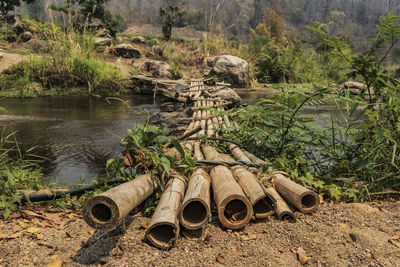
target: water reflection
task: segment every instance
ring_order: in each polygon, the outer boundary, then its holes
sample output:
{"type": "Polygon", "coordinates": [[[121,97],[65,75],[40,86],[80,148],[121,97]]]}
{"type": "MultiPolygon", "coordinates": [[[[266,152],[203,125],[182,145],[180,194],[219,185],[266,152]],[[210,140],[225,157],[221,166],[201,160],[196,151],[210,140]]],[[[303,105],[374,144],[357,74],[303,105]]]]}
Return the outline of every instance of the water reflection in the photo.
{"type": "MultiPolygon", "coordinates": [[[[54,178],[60,183],[75,183],[81,181],[89,181],[95,177],[103,174],[106,161],[111,157],[122,153],[118,138],[114,136],[109,132],[122,137],[133,122],[145,122],[147,118],[146,113],[134,114],[124,105],[118,101],[112,101],[112,105],[108,103],[104,99],[91,97],[42,97],[33,99],[6,99],[0,100],[0,106],[6,108],[9,114],[15,115],[40,117],[44,120],[15,123],[7,123],[6,128],[8,132],[18,130],[17,137],[20,142],[28,146],[38,146],[35,153],[48,159],[44,167],[44,171],[48,180],[54,178]]],[[[129,95],[122,98],[137,110],[147,109],[151,113],[158,112],[158,104],[153,104],[150,96],[129,95]]]]}

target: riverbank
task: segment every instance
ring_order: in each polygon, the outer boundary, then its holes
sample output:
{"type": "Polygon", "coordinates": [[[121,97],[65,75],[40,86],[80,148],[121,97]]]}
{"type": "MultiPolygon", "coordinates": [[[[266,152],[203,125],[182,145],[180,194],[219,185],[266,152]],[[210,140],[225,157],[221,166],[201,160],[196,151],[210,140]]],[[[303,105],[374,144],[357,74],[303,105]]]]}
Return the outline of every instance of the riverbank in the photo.
{"type": "Polygon", "coordinates": [[[85,224],[81,215],[51,207],[28,206],[16,213],[6,222],[0,222],[1,235],[0,264],[12,266],[22,265],[29,266],[46,265],[50,263],[71,266],[94,266],[98,265],[115,266],[174,266],[178,265],[193,266],[218,266],[222,264],[231,266],[301,266],[298,255],[299,248],[303,248],[308,266],[344,266],[350,264],[356,266],[398,266],[400,262],[399,236],[400,202],[380,203],[331,204],[324,202],[313,216],[296,213],[297,223],[280,222],[272,218],[254,223],[239,231],[230,231],[222,230],[214,211],[211,221],[198,237],[182,233],[172,250],[160,251],[144,240],[144,230],[148,225],[150,218],[145,217],[137,210],[131,213],[126,220],[128,225],[125,231],[96,232],[85,224]]]}

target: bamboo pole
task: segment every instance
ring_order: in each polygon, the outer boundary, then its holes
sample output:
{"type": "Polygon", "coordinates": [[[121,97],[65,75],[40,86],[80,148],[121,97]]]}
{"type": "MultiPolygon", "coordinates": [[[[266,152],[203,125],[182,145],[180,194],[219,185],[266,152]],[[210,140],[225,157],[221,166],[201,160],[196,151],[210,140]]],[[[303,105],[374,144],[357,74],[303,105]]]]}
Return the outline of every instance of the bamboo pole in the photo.
{"type": "MultiPolygon", "coordinates": [[[[274,201],[270,197],[264,190],[255,176],[249,171],[245,168],[241,166],[236,166],[231,168],[232,171],[237,181],[252,204],[254,215],[257,218],[266,218],[274,213],[274,201]]],[[[232,157],[228,155],[221,155],[222,159],[228,161],[233,161],[232,157]]]]}
{"type": "Polygon", "coordinates": [[[207,172],[202,168],[196,168],[189,180],[188,186],[179,214],[179,219],[182,225],[186,228],[190,230],[194,230],[202,228],[208,221],[210,214],[210,178],[207,172]]]}
{"type": "MultiPolygon", "coordinates": [[[[187,190],[181,208],[179,212],[179,219],[182,225],[186,228],[190,230],[194,230],[202,228],[208,221],[210,214],[210,178],[207,172],[202,168],[196,168],[189,180],[187,190]]],[[[200,144],[197,140],[193,144],[193,152],[196,159],[199,160],[205,159],[200,149],[200,144]]],[[[204,128],[200,132],[194,135],[195,137],[204,132],[204,128]]],[[[201,121],[200,125],[205,127],[205,121],[201,121]]],[[[198,112],[197,116],[201,116],[202,112],[198,112]]]]}
{"type": "Polygon", "coordinates": [[[266,191],[274,201],[275,203],[275,210],[276,218],[279,220],[285,221],[285,220],[289,221],[293,223],[297,221],[292,211],[276,190],[272,187],[269,187],[265,189],[266,191]]]}
{"type": "Polygon", "coordinates": [[[314,192],[294,182],[286,177],[280,173],[275,173],[274,176],[275,188],[280,194],[284,198],[302,212],[305,213],[311,213],[315,211],[318,207],[319,203],[319,196],[314,192]]]}
{"type": "Polygon", "coordinates": [[[164,191],[153,215],[146,233],[147,239],[155,246],[162,249],[166,249],[172,246],[173,243],[179,235],[179,222],[177,217],[180,206],[186,187],[186,182],[185,178],[177,173],[175,173],[171,179],[166,183],[164,191]]]}
{"type": "Polygon", "coordinates": [[[102,230],[111,228],[119,224],[124,219],[127,214],[151,195],[152,195],[156,186],[150,174],[146,174],[144,175],[139,175],[133,180],[110,189],[89,199],[85,204],[82,210],[84,219],[88,225],[96,229],[102,230]]]}
{"type": "MultiPolygon", "coordinates": [[[[245,195],[242,189],[233,176],[232,172],[227,167],[219,165],[212,168],[210,174],[213,191],[213,197],[217,207],[219,220],[223,226],[229,229],[239,229],[244,227],[250,220],[253,212],[251,203],[250,202],[245,195]]],[[[204,145],[202,148],[205,156],[207,160],[221,160],[218,152],[212,147],[208,145],[204,145]]]]}

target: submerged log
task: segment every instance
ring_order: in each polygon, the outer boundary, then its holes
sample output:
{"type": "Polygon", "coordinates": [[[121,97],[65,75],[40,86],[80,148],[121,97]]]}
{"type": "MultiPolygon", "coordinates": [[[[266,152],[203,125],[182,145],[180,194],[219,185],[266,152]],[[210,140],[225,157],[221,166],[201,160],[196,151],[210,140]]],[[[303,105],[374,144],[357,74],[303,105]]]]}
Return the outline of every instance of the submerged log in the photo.
{"type": "MultiPolygon", "coordinates": [[[[227,167],[220,165],[212,168],[210,174],[213,191],[213,197],[217,207],[219,220],[223,226],[229,229],[239,229],[244,227],[250,220],[253,213],[252,205],[244,193],[242,189],[233,176],[232,172],[227,167]]],[[[212,147],[205,144],[202,148],[207,160],[221,160],[218,152],[212,147]]]]}
{"type": "Polygon", "coordinates": [[[150,174],[146,174],[138,176],[133,180],[115,187],[107,191],[93,197],[86,202],[82,210],[84,219],[88,225],[96,229],[102,230],[111,228],[119,224],[124,219],[127,214],[151,195],[152,195],[156,186],[150,174]]]}
{"type": "Polygon", "coordinates": [[[274,176],[276,190],[280,193],[280,195],[289,202],[302,212],[305,213],[311,213],[315,211],[318,207],[319,203],[319,196],[314,192],[294,182],[280,173],[276,173],[274,176]]]}
{"type": "Polygon", "coordinates": [[[297,221],[292,211],[276,190],[272,187],[269,187],[265,189],[266,193],[272,198],[275,203],[275,210],[276,218],[279,220],[285,221],[285,220],[289,221],[293,223],[297,221]]]}
{"type": "Polygon", "coordinates": [[[172,246],[173,243],[179,235],[179,222],[177,216],[186,187],[186,182],[185,178],[177,173],[175,173],[173,178],[170,179],[165,186],[165,189],[162,195],[148,227],[146,234],[147,239],[155,246],[162,249],[166,249],[172,246]]]}
{"type": "Polygon", "coordinates": [[[179,214],[179,219],[182,225],[186,228],[190,230],[194,230],[202,228],[208,221],[210,214],[210,178],[207,172],[202,168],[197,168],[189,179],[188,186],[179,214]]]}

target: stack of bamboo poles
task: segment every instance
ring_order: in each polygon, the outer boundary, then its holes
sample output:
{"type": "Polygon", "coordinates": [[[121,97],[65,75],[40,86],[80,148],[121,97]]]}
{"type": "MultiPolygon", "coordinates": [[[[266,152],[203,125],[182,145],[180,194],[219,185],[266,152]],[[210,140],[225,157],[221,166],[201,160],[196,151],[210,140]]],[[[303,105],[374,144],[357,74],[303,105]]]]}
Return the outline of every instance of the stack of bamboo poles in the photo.
{"type": "MultiPolygon", "coordinates": [[[[203,229],[208,222],[211,215],[211,194],[217,210],[219,222],[227,229],[240,229],[247,225],[252,218],[265,218],[275,213],[276,217],[281,220],[295,221],[295,217],[287,201],[301,212],[310,213],[314,212],[319,204],[319,197],[314,192],[295,183],[280,172],[272,172],[274,188],[267,180],[259,180],[249,168],[239,165],[229,168],[224,165],[214,165],[210,167],[197,166],[191,176],[187,178],[176,172],[172,172],[156,209],[146,231],[146,237],[155,246],[164,249],[171,247],[174,241],[179,235],[180,225],[189,230],[203,229]]],[[[113,188],[88,200],[83,209],[84,219],[91,227],[102,230],[114,227],[120,223],[128,213],[154,193],[157,186],[152,179],[150,174],[145,174],[137,177],[132,181],[113,188]]],[[[227,116],[212,116],[211,111],[203,107],[212,107],[222,111],[225,107],[222,100],[218,98],[207,98],[207,89],[201,80],[193,80],[187,94],[193,102],[193,117],[186,131],[182,136],[196,137],[205,134],[209,137],[217,135],[217,129],[231,127],[232,123],[227,116]]],[[[229,142],[229,149],[232,155],[222,154],[208,144],[202,144],[198,140],[185,142],[184,149],[193,154],[197,160],[226,161],[232,162],[234,160],[251,163],[264,163],[261,159],[229,142]]]]}

